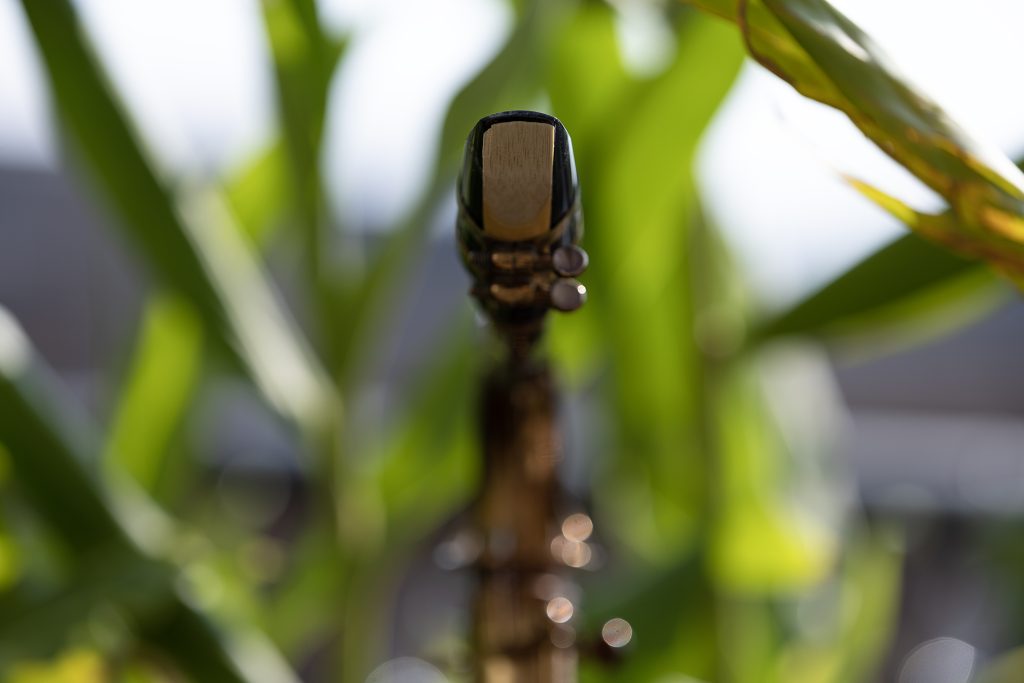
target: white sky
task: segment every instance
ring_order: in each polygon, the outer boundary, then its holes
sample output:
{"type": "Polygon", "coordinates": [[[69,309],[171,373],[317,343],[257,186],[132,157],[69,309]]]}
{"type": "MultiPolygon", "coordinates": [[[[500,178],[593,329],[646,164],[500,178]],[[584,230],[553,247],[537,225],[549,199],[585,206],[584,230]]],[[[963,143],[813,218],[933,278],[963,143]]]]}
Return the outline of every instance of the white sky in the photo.
{"type": "Polygon", "coordinates": [[[355,26],[355,38],[333,89],[331,105],[339,113],[326,135],[327,181],[335,189],[334,201],[347,226],[390,225],[417,199],[418,190],[428,178],[448,102],[464,82],[468,81],[499,47],[509,27],[511,15],[501,0],[347,0],[347,7],[331,13],[333,21],[355,26]]]}
{"type": "MultiPolygon", "coordinates": [[[[901,230],[895,223],[837,179],[836,169],[862,176],[922,208],[934,208],[935,198],[858,134],[841,115],[807,101],[756,67],[747,67],[705,140],[699,162],[710,211],[726,230],[756,286],[769,302],[782,303],[810,290],[901,230]]],[[[502,0],[322,0],[324,15],[335,29],[356,28],[357,38],[332,89],[325,167],[333,201],[348,225],[358,228],[390,221],[407,208],[425,179],[445,106],[452,93],[488,58],[508,29],[509,13],[502,0]]],[[[106,64],[160,161],[177,172],[214,173],[230,168],[264,144],[274,127],[273,88],[257,0],[76,0],[106,64]]],[[[1014,155],[1024,150],[1024,90],[1019,83],[1019,27],[1024,25],[1024,2],[1013,0],[833,0],[881,42],[902,68],[972,130],[1014,155]]],[[[17,0],[0,0],[0,163],[53,164],[54,148],[41,72],[17,0]]],[[[643,61],[644,16],[634,12],[622,35],[636,60],[643,61]]],[[[665,36],[651,34],[648,44],[655,44],[665,36]]]]}

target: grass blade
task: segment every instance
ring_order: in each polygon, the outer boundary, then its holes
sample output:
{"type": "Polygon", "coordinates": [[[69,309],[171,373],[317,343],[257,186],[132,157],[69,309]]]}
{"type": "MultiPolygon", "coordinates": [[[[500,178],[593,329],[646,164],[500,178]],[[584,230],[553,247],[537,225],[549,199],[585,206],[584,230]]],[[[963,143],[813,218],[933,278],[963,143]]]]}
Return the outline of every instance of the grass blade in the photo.
{"type": "Polygon", "coordinates": [[[71,4],[66,0],[25,0],[22,4],[41,51],[61,120],[117,213],[121,226],[161,280],[195,306],[202,320],[227,347],[235,352],[276,409],[308,428],[332,415],[337,405],[329,385],[303,339],[280,306],[271,286],[227,212],[209,195],[186,196],[183,204],[156,172],[89,47],[71,4]]]}

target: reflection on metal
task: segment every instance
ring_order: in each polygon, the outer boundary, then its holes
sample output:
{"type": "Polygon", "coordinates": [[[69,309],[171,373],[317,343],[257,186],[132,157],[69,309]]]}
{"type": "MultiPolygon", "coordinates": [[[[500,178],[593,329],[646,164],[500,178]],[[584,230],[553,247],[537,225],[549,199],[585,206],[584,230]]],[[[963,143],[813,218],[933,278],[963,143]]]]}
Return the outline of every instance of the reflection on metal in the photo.
{"type": "Polygon", "coordinates": [[[574,613],[574,607],[571,601],[564,597],[556,597],[548,602],[546,609],[546,614],[551,621],[558,624],[564,624],[570,620],[574,613]]]}
{"type": "Polygon", "coordinates": [[[592,519],[584,513],[575,513],[566,518],[563,522],[561,527],[563,536],[570,541],[582,543],[588,539],[593,532],[594,527],[592,519]]]}
{"type": "Polygon", "coordinates": [[[575,647],[576,643],[576,633],[572,626],[565,624],[561,624],[552,630],[551,639],[556,648],[567,649],[575,647]]]}
{"type": "Polygon", "coordinates": [[[561,559],[567,566],[575,568],[583,568],[589,565],[593,557],[593,552],[591,548],[587,543],[572,541],[567,539],[561,550],[561,559]]]}
{"type": "Polygon", "coordinates": [[[575,680],[575,651],[565,646],[564,632],[555,628],[571,619],[574,609],[554,574],[558,568],[550,553],[551,537],[556,528],[557,464],[561,451],[555,424],[554,392],[547,369],[530,361],[516,361],[520,354],[512,352],[507,363],[496,368],[485,384],[483,405],[484,481],[476,511],[478,525],[486,540],[478,564],[480,579],[475,611],[475,647],[479,659],[478,680],[485,683],[570,683],[575,680]],[[546,600],[537,593],[551,594],[546,600]]]}
{"type": "Polygon", "coordinates": [[[602,640],[609,646],[613,648],[620,648],[625,646],[631,641],[633,633],[631,625],[626,620],[619,618],[614,618],[605,623],[602,629],[602,640]]]}

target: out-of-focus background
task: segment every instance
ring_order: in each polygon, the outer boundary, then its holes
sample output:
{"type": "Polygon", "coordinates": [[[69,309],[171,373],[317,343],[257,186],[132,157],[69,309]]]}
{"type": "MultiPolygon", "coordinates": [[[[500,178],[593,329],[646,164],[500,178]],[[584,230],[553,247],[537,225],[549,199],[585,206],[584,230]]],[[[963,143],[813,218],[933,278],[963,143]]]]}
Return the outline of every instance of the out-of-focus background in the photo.
{"type": "MultiPolygon", "coordinates": [[[[558,115],[573,137],[587,223],[589,304],[579,313],[552,320],[547,346],[562,384],[567,453],[562,474],[571,504],[596,522],[592,560],[575,574],[582,591],[572,624],[584,655],[581,680],[671,683],[1016,681],[1013,649],[1024,642],[1024,453],[1023,308],[1012,287],[984,268],[929,246],[853,188],[848,178],[864,179],[922,211],[942,210],[944,201],[866,139],[841,113],[811,101],[747,58],[736,27],[683,5],[652,0],[581,1],[247,0],[0,0],[0,676],[5,681],[312,681],[432,683],[467,680],[472,575],[463,531],[479,468],[474,421],[475,385],[491,354],[485,325],[474,313],[454,244],[454,179],[465,135],[478,118],[503,109],[532,108],[558,115]],[[630,621],[634,639],[613,656],[587,656],[612,616],[630,621]]],[[[946,112],[1015,159],[1024,157],[1024,91],[1015,87],[1023,6],[1011,1],[836,0],[946,112]]]]}

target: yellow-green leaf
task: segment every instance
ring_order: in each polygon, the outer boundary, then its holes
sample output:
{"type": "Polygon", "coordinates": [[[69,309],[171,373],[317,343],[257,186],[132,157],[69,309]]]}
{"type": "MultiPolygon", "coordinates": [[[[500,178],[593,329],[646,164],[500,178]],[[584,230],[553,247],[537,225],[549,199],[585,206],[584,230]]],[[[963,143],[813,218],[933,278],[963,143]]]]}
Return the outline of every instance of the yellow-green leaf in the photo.
{"type": "Polygon", "coordinates": [[[156,295],[147,303],[135,356],[119,400],[107,444],[107,461],[131,475],[144,489],[152,491],[161,472],[170,439],[184,413],[197,381],[202,349],[202,329],[191,307],[171,295],[156,295]]]}
{"type": "Polygon", "coordinates": [[[959,125],[931,99],[903,77],[876,43],[826,0],[743,0],[735,4],[719,0],[691,0],[692,4],[732,20],[739,26],[752,56],[804,94],[841,110],[879,147],[947,200],[955,220],[947,239],[940,240],[944,247],[963,255],[982,258],[1020,284],[1024,279],[1024,176],[1005,155],[959,125]]]}

